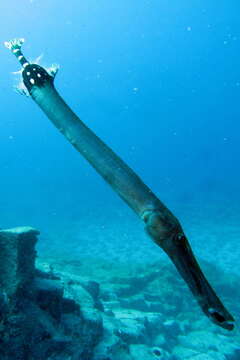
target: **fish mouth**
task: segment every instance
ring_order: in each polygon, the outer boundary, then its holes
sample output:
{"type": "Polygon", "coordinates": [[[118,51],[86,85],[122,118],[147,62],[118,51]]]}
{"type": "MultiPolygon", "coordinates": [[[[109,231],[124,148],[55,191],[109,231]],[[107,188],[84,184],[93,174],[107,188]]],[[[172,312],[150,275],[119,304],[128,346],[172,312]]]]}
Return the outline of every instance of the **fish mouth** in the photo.
{"type": "Polygon", "coordinates": [[[177,238],[175,238],[171,241],[171,245],[166,248],[162,246],[164,251],[166,252],[173,262],[190,289],[196,299],[202,310],[212,322],[225,329],[229,330],[233,330],[234,326],[234,319],[232,316],[224,306],[205,277],[191,249],[187,239],[183,234],[180,239],[178,233],[177,238]]]}

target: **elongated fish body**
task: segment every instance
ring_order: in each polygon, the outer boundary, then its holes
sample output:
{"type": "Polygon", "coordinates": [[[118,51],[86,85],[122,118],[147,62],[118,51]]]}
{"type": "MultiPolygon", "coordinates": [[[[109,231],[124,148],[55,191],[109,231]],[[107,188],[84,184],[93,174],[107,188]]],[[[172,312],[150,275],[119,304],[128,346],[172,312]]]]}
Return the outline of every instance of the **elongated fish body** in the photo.
{"type": "Polygon", "coordinates": [[[70,142],[89,162],[104,179],[135,212],[145,222],[147,232],[157,245],[159,245],[168,255],[189,287],[203,311],[214,323],[228,330],[232,330],[234,319],[224,306],[206,279],[197,262],[188,241],[178,220],[142,181],[136,173],[97,136],[88,128],[70,108],[56,90],[54,86],[54,73],[49,74],[44,68],[36,64],[30,64],[22,54],[21,47],[23,40],[13,40],[5,44],[17,57],[23,67],[22,75],[24,83],[30,94],[33,99],[57,128],[70,142]]]}
{"type": "MultiPolygon", "coordinates": [[[[70,142],[89,162],[96,170],[128,204],[137,214],[141,215],[147,209],[158,207],[163,211],[167,211],[166,207],[157,199],[151,191],[131,169],[131,168],[122,161],[106,144],[89,129],[74,113],[59,95],[51,82],[47,82],[42,88],[34,86],[31,91],[31,95],[34,100],[41,108],[58,129],[70,142]]],[[[27,66],[23,74],[25,84],[29,80],[25,74],[29,71],[27,66]]],[[[37,67],[39,72],[41,67],[37,67]]]]}

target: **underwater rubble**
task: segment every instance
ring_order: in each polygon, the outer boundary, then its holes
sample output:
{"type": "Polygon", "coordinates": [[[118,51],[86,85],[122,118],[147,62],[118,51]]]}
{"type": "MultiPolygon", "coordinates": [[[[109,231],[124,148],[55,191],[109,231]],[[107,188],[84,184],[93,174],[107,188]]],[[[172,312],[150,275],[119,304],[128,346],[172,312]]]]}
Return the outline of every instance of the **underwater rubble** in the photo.
{"type": "MultiPolygon", "coordinates": [[[[87,259],[83,257],[78,260],[65,259],[52,257],[37,259],[35,247],[39,231],[29,227],[0,230],[0,360],[177,360],[240,360],[240,336],[237,330],[231,333],[211,324],[199,310],[182,279],[178,276],[176,270],[168,264],[119,264],[107,262],[100,259],[87,259]]],[[[239,278],[224,275],[220,277],[217,270],[206,264],[211,271],[215,283],[225,300],[237,315],[240,310],[238,288],[239,278]]]]}

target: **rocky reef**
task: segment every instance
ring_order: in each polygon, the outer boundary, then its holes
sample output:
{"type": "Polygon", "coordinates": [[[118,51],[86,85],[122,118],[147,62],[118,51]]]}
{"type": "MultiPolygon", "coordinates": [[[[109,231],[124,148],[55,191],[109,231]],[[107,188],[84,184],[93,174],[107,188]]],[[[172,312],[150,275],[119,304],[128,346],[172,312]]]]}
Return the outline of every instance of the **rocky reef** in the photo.
{"type": "MultiPolygon", "coordinates": [[[[78,260],[62,259],[52,257],[36,259],[35,245],[39,231],[28,227],[0,230],[0,360],[170,360],[238,360],[240,356],[240,337],[238,331],[230,333],[213,325],[203,316],[183,282],[179,277],[172,266],[158,263],[141,266],[132,264],[118,264],[96,259],[82,258],[78,260]]],[[[238,315],[240,309],[237,277],[219,277],[217,270],[204,265],[210,269],[214,281],[228,306],[238,315]]]]}

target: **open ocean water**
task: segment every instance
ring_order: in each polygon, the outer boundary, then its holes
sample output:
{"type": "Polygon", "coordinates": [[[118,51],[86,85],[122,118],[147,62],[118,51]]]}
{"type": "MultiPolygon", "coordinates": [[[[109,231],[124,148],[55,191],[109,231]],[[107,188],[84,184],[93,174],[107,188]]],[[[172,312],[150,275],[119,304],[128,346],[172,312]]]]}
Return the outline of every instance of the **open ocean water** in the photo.
{"type": "MultiPolygon", "coordinates": [[[[237,288],[240,278],[240,190],[240,124],[240,23],[239,19],[240,5],[238,1],[159,1],[71,0],[66,2],[59,0],[10,0],[0,2],[1,42],[20,37],[26,38],[22,51],[32,62],[40,56],[39,64],[46,67],[54,63],[61,65],[55,81],[56,88],[78,116],[130,166],[179,219],[205,274],[238,322],[240,294],[237,288]]],[[[121,321],[120,311],[146,313],[150,312],[138,302],[151,300],[151,283],[148,289],[137,288],[134,300],[126,306],[128,295],[115,306],[120,289],[110,291],[115,294],[114,301],[106,296],[106,287],[111,287],[118,273],[126,280],[129,275],[126,269],[132,269],[131,277],[142,271],[143,277],[152,269],[166,265],[174,280],[178,276],[164,252],[151,241],[138,218],[54,127],[31,99],[14,92],[22,74],[11,74],[20,70],[20,66],[10,52],[2,46],[0,59],[1,79],[0,163],[1,173],[0,227],[5,229],[25,225],[33,226],[41,232],[37,245],[39,266],[52,268],[66,276],[81,276],[98,283],[102,292],[100,296],[106,315],[110,310],[117,320],[121,321]]],[[[172,326],[164,326],[142,336],[122,337],[115,332],[109,338],[118,336],[125,345],[126,352],[121,345],[105,355],[97,344],[95,353],[78,355],[44,355],[38,359],[75,360],[148,360],[152,359],[177,360],[240,360],[240,337],[238,327],[231,334],[215,326],[201,314],[187,288],[170,284],[174,310],[164,309],[162,323],[170,321],[172,326]],[[185,304],[180,315],[176,305],[185,295],[185,304]],[[192,320],[196,311],[200,320],[192,320]],[[194,309],[186,311],[188,302],[194,309]]],[[[14,358],[24,360],[37,358],[32,355],[19,357],[14,358]]],[[[129,331],[136,326],[130,323],[129,331]]],[[[0,359],[14,359],[9,356],[0,359]]]]}

